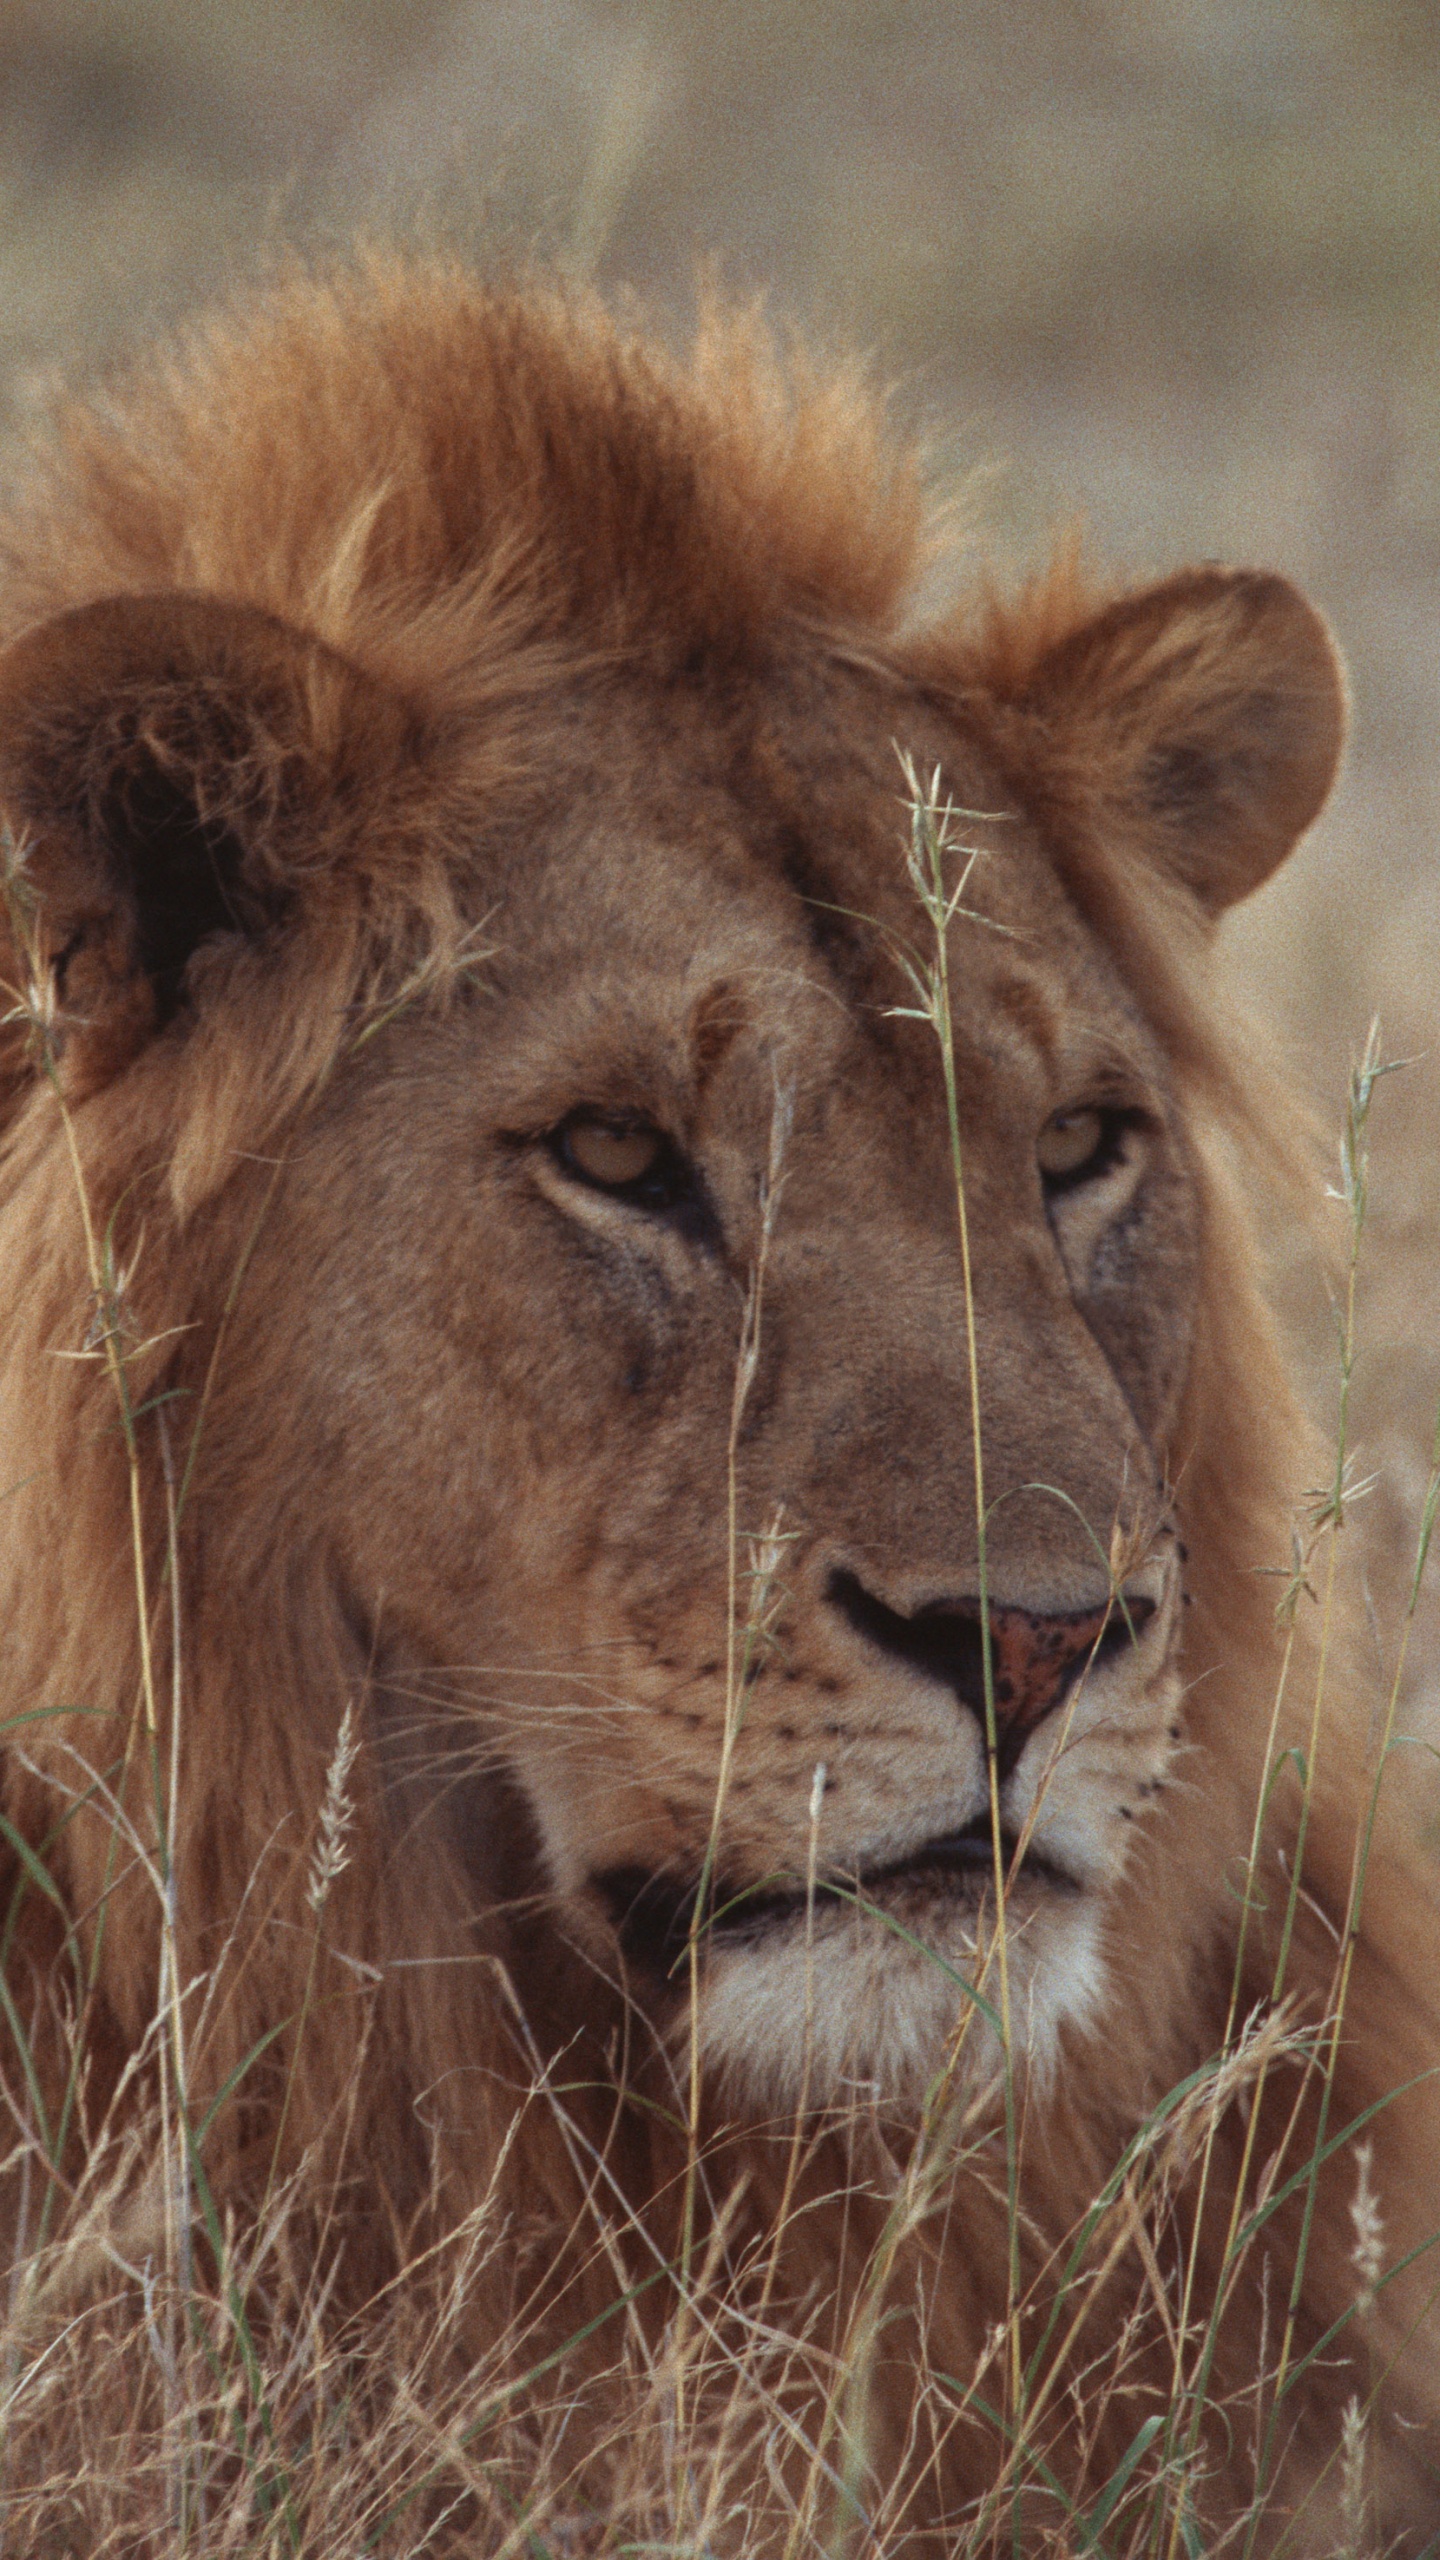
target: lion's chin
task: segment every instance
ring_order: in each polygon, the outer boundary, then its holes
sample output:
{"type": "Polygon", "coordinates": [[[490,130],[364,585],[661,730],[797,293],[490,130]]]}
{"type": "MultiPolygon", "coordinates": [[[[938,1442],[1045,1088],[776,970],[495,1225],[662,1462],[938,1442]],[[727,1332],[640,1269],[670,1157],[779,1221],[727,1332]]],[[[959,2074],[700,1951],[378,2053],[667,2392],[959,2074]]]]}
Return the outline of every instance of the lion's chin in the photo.
{"type": "Polygon", "coordinates": [[[749,1940],[712,1949],[699,1988],[699,2049],[708,2074],[745,2113],[784,2117],[800,2111],[916,2109],[944,2075],[957,2095],[973,2096],[1004,2072],[1006,2009],[1010,2058],[1033,2082],[1049,2075],[1063,2025],[1084,2028],[1098,2016],[1105,1984],[1099,1918],[1094,1898],[1040,1878],[1018,1877],[1007,1895],[1004,1977],[987,1898],[978,1891],[941,1893],[920,1873],[873,1890],[862,1907],[814,1909],[749,1940]]]}
{"type": "Polygon", "coordinates": [[[632,1967],[662,1994],[674,2027],[687,2020],[692,1980],[698,1995],[699,2050],[713,2084],[747,2115],[855,2108],[914,2108],[946,2072],[957,2092],[972,2093],[1002,2072],[1007,2039],[1011,2060],[1032,2078],[1050,2069],[1062,2024],[1086,2025],[1099,2010],[1103,1978],[1096,1899],[1051,1858],[1034,1851],[1014,1865],[1014,1842],[1001,1837],[1001,1865],[1006,1874],[1004,1966],[995,1929],[995,1848],[987,1821],[931,1838],[904,1858],[862,1868],[852,1880],[825,1876],[804,1889],[774,1886],[743,1893],[716,1888],[711,1922],[690,1951],[695,1896],[670,1881],[628,1870],[603,1878],[602,1888],[632,1967]]]}

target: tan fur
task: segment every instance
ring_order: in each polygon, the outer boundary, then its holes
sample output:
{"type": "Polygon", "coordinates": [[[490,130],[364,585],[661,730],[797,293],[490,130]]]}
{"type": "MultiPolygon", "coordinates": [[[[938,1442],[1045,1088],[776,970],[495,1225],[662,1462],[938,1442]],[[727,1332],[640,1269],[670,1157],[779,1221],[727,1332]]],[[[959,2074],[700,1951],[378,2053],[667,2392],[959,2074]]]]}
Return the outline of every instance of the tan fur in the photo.
{"type": "MultiPolygon", "coordinates": [[[[966,2138],[892,2271],[866,2458],[915,2531],[952,2541],[1000,2466],[997,2434],[965,2408],[936,2445],[910,2434],[919,2286],[931,2365],[966,2383],[1008,2298],[997,2044],[957,1990],[995,1926],[987,1880],[939,1883],[918,1852],[989,1818],[984,1721],[915,1649],[987,1590],[1017,1679],[1030,1624],[1130,1606],[1138,1623],[1023,1740],[1000,1810],[1050,1863],[1013,1880],[1007,1931],[1028,2341],[1044,2338],[1059,2265],[1150,2110],[1221,2049],[1272,1703],[1285,1670],[1275,1748],[1307,1740],[1316,1653],[1306,1617],[1287,1661],[1273,1607],[1310,1458],[1262,1299],[1248,1205],[1287,1151],[1282,1099],[1214,992],[1212,919],[1281,861],[1323,800],[1339,749],[1340,685],[1324,628],[1283,580],[1203,570],[1103,603],[1066,566],[1019,604],[907,622],[924,533],[915,477],[860,383],[785,371],[754,324],[710,321],[688,368],[559,294],[378,260],[324,284],[299,278],[58,421],[3,536],[0,793],[21,852],[0,1227],[5,1713],[33,1717],[12,1748],[4,1810],[55,1875],[76,1941],[18,1866],[13,1970],[37,2022],[82,1966],[93,2119],[146,2035],[162,1958],[152,1769],[179,1768],[172,1861],[196,2113],[240,2073],[206,2140],[209,2178],[239,2205],[290,2164],[341,2196],[353,2298],[500,2184],[517,2244],[475,2318],[491,2331],[538,2298],[561,2336],[615,2296],[595,2214],[676,2245],[694,1965],[704,2214],[719,2218],[737,2302],[789,2216],[767,2302],[842,2349],[897,2156],[945,2065],[966,2138]],[[948,941],[989,1528],[980,1557],[961,1250],[938,1045],[902,963],[934,959],[905,866],[900,746],[953,797],[976,861],[948,941]],[[587,1185],[564,1150],[576,1117],[662,1133],[678,1173],[649,1204],[587,1185]],[[317,1919],[306,1887],[345,1705],[361,1720],[347,1855],[317,1919]],[[1035,1147],[1057,1113],[1108,1113],[1114,1155],[1074,1191],[1042,1192],[1035,1147]],[[130,1479],[107,1328],[123,1356],[148,1603],[137,1610],[130,1479]],[[705,1871],[712,1924],[684,1951],[685,1897],[705,1871]],[[105,1266],[96,1311],[76,1171],[105,1266]],[[572,2121],[525,2091],[553,2065],[572,2121]]],[[[1154,2253],[1107,2204],[1087,2264],[1110,2266],[1072,2348],[1092,2395],[1049,2394],[1035,2442],[1084,2508],[1171,2384],[1176,2251],[1194,2225],[1202,2316],[1242,2163],[1252,2199],[1309,2158],[1319,2077],[1283,2054],[1171,2158],[1154,2253]]],[[[1392,2262],[1430,2236],[1437,2147],[1434,2066],[1435,1895],[1385,1791],[1327,2127],[1368,2125],[1392,2262]]],[[[1268,2529],[1328,2549],[1340,2410],[1383,2378],[1373,2426],[1382,2529],[1412,2551],[1439,2518],[1431,2260],[1423,2255],[1313,2360],[1278,2414],[1268,2529]]],[[[1373,1759],[1370,1710],[1341,1653],[1327,1686],[1285,1987],[1298,2030],[1327,2013],[1373,1759]]],[[[1214,2534],[1252,2495],[1258,2331],[1281,2317],[1300,2245],[1304,2177],[1245,2257],[1219,2325],[1211,2392],[1245,2415],[1204,2430],[1193,2503],[1214,2534]]],[[[1348,2145],[1320,2173],[1291,2363],[1354,2310],[1348,2145]]],[[[1238,2026],[1269,2004],[1296,1853],[1297,1787],[1275,1787],[1238,1986],[1238,2026]]]]}

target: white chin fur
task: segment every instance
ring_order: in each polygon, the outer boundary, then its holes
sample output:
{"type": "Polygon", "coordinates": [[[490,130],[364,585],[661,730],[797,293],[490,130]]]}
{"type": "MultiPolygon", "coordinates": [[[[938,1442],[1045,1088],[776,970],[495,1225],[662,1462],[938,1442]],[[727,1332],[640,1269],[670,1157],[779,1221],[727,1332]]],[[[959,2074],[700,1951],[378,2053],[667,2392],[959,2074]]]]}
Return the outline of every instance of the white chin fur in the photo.
{"type": "MultiPolygon", "coordinates": [[[[732,2102],[752,2114],[790,2115],[799,2108],[918,2106],[948,2058],[968,2014],[956,2077],[956,2088],[970,2090],[994,2077],[1001,2064],[1000,2038],[962,1986],[977,1974],[973,1932],[951,1914],[927,1930],[905,1924],[929,1946],[911,1945],[874,1914],[817,1910],[810,1933],[800,1918],[753,1943],[713,1953],[700,1995],[699,2038],[703,2061],[732,2102]]],[[[1087,2025],[1099,2011],[1105,1980],[1097,1916],[1089,1897],[1056,1897],[1009,1918],[1006,1948],[1012,2055],[1033,2081],[1051,2070],[1062,2024],[1087,2025]]],[[[981,1994],[998,2019],[1002,2005],[999,1953],[993,1950],[981,1994]]]]}

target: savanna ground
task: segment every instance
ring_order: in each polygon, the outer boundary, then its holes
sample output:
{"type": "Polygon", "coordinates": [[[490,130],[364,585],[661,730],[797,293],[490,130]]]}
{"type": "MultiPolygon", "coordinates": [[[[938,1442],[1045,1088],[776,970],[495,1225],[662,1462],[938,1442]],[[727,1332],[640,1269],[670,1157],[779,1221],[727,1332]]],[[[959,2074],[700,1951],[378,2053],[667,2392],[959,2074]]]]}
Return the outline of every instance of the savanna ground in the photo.
{"type": "MultiPolygon", "coordinates": [[[[701,265],[821,336],[872,346],[946,482],[971,473],[972,551],[1008,570],[1078,514],[1097,562],[1140,576],[1197,556],[1277,566],[1299,579],[1330,614],[1352,669],[1355,733],[1345,781],[1302,858],[1229,926],[1236,981],[1274,1023],[1338,1133],[1350,1067],[1377,1012],[1387,1055],[1413,1061],[1376,1091],[1351,1433],[1364,1472],[1380,1690],[1394,1663],[1440,1394],[1440,1005],[1440,668],[1435,605],[1440,582],[1440,18],[1425,0],[1086,0],[1064,11],[1021,0],[253,0],[224,9],[151,0],[7,0],[0,27],[0,406],[23,421],[59,367],[99,363],[255,267],[275,240],[343,238],[358,222],[547,251],[682,327],[701,265]]],[[[391,2344],[399,2394],[336,2361],[314,2296],[261,2375],[220,2290],[210,2332],[147,2297],[149,2372],[135,2389],[131,2311],[35,2350],[29,2330],[12,2333],[2,2389],[50,2406],[58,2466],[49,2493],[12,2502],[5,2552],[136,2550],[141,2509],[155,2518],[153,2548],[408,2552],[456,2495],[455,2530],[521,2551],[616,2547],[645,2528],[617,2490],[614,2527],[557,2499],[539,2519],[522,2451],[482,2475],[460,2438],[476,2417],[443,2380],[443,2326],[391,2344]],[[153,2500],[130,2503],[129,2472],[152,2478],[153,2500]]],[[[1333,1324],[1312,1259],[1278,1252],[1320,1418],[1338,1398],[1333,1324]]],[[[1440,1714],[1440,1608],[1433,1565],[1402,1680],[1406,1718],[1440,1714]]],[[[256,2298],[286,2292],[284,2216],[278,2211],[256,2298]]],[[[679,2547],[657,2510],[650,2547],[679,2547]]]]}

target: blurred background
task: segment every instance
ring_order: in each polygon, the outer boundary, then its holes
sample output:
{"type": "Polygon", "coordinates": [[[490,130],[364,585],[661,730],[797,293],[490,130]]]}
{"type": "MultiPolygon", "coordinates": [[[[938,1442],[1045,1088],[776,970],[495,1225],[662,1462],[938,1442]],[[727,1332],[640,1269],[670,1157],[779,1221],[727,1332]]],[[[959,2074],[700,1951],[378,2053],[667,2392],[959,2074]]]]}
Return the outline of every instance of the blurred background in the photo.
{"type": "MultiPolygon", "coordinates": [[[[1303,857],[1228,928],[1235,976],[1275,1023],[1337,1129],[1349,1065],[1377,1011],[1389,1055],[1417,1058],[1378,1093],[1357,1391],[1361,1457],[1375,1468],[1376,1642],[1389,1660],[1429,1461],[1440,1368],[1440,6],[1432,0],[768,0],[0,0],[0,409],[21,420],[62,370],[89,369],[258,267],[277,240],[339,240],[360,224],[544,251],[608,286],[632,285],[664,322],[681,328],[704,265],[820,337],[872,346],[944,473],[980,471],[977,543],[1004,564],[1031,557],[1057,522],[1084,519],[1096,560],[1141,577],[1195,557],[1278,566],[1302,580],[1332,618],[1353,671],[1355,736],[1345,784],[1303,857]]],[[[1317,1413],[1335,1409],[1334,1345],[1318,1275],[1298,1266],[1288,1281],[1309,1344],[1317,1413]]]]}

